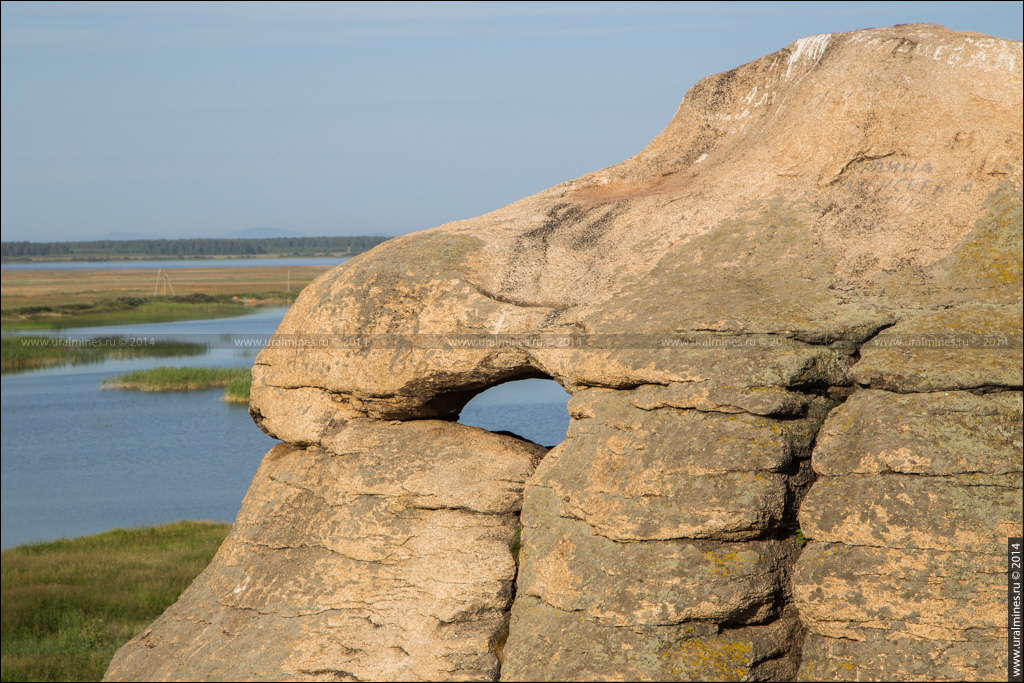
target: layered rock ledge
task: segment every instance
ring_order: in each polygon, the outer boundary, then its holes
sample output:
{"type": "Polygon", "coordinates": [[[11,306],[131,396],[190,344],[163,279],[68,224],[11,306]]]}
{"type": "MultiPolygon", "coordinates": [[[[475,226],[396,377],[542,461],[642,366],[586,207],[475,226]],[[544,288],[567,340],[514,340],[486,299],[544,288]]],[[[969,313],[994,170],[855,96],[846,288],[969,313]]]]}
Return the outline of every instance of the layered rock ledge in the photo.
{"type": "Polygon", "coordinates": [[[255,364],[250,412],[263,431],[286,442],[268,453],[242,506],[238,521],[210,567],[152,627],[117,652],[107,679],[489,680],[997,680],[1005,673],[1005,542],[1022,532],[1022,44],[923,24],[814,36],[693,86],[666,129],[637,156],[479,217],[396,238],[324,275],[304,290],[255,364]],[[569,434],[553,450],[453,422],[470,397],[498,383],[531,377],[553,378],[571,394],[569,434]]]}

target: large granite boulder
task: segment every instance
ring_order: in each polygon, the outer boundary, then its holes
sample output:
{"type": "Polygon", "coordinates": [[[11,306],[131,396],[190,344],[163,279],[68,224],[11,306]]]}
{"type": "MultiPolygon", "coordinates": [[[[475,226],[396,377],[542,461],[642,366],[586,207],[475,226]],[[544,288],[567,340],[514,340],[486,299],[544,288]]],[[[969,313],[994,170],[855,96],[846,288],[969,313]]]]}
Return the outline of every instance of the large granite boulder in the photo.
{"type": "Polygon", "coordinates": [[[331,271],[305,289],[256,363],[250,412],[263,430],[287,443],[267,454],[231,534],[208,569],[154,625],[119,651],[107,673],[110,679],[291,678],[345,680],[554,680],[927,679],[1000,678],[1007,644],[1000,613],[1006,536],[1021,535],[1022,243],[1021,218],[1022,44],[923,24],[810,37],[691,88],[668,127],[637,156],[482,216],[393,239],[331,271]],[[452,422],[472,395],[506,380],[551,377],[572,393],[568,437],[549,452],[512,435],[491,433],[452,422]]]}

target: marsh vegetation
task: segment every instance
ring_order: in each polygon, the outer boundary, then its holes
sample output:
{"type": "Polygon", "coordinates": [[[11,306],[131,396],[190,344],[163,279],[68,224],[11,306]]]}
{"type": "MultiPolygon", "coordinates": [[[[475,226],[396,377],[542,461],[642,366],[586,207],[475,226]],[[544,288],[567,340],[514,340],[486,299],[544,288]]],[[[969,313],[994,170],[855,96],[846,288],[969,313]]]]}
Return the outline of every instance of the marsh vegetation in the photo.
{"type": "Polygon", "coordinates": [[[127,359],[131,358],[201,356],[207,352],[207,345],[199,343],[156,339],[138,345],[137,340],[120,336],[107,336],[88,339],[74,340],[43,336],[11,336],[0,339],[0,372],[7,374],[54,366],[101,362],[110,359],[127,359]]]}
{"type": "Polygon", "coordinates": [[[102,383],[102,388],[146,391],[151,392],[176,391],[195,391],[221,387],[225,388],[224,400],[231,402],[248,402],[252,379],[250,367],[219,368],[215,367],[159,367],[134,371],[106,379],[102,383]]]}
{"type": "Polygon", "coordinates": [[[231,528],[228,523],[181,522],[152,527],[114,530],[86,537],[18,546],[2,552],[2,629],[0,639],[2,658],[2,680],[53,681],[100,680],[117,648],[146,628],[158,616],[177,599],[180,594],[209,563],[231,528]]]}

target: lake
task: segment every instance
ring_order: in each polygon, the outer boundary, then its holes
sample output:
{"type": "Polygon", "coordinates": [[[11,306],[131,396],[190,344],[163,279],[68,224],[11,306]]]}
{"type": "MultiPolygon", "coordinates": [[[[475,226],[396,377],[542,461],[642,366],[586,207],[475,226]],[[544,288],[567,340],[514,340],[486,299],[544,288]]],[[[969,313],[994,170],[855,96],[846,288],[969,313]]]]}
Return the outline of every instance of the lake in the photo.
{"type": "MultiPolygon", "coordinates": [[[[0,522],[3,548],[32,541],[92,534],[112,528],[165,523],[181,519],[232,521],[263,455],[277,442],[255,427],[244,407],[223,402],[221,391],[151,393],[99,389],[102,379],[131,370],[161,366],[249,366],[256,351],[232,349],[233,338],[270,335],[288,309],[274,307],[245,316],[213,320],[87,328],[61,331],[60,335],[154,335],[162,338],[218,340],[205,355],[179,358],[144,358],[65,366],[2,376],[0,383],[2,434],[0,441],[0,522]]],[[[526,380],[497,386],[473,399],[463,411],[459,421],[495,431],[508,430],[542,444],[553,445],[564,439],[569,419],[566,410],[567,395],[554,381],[526,380]]]]}

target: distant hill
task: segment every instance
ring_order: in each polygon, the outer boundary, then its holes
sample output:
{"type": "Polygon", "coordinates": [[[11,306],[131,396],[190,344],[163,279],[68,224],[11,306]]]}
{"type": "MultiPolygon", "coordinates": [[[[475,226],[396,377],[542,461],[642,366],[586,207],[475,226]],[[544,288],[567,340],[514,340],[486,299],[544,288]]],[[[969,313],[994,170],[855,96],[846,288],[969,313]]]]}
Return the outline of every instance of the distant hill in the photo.
{"type": "Polygon", "coordinates": [[[164,239],[162,236],[142,233],[124,232],[115,231],[107,233],[96,238],[98,240],[151,240],[164,239]]]}
{"type": "MultiPolygon", "coordinates": [[[[218,235],[202,235],[194,233],[181,234],[172,238],[160,234],[114,231],[77,241],[79,243],[105,241],[171,240],[175,241],[179,240],[204,239],[212,238],[217,239],[260,239],[275,238],[298,239],[308,238],[308,235],[291,230],[264,226],[259,226],[236,230],[218,235]]],[[[384,237],[389,238],[403,233],[395,231],[388,233],[380,232],[366,233],[362,236],[384,237]]]]}
{"type": "MultiPolygon", "coordinates": [[[[249,239],[272,238],[299,238],[307,236],[294,231],[270,227],[261,226],[232,231],[214,237],[225,239],[249,239]]],[[[165,236],[152,234],[116,231],[101,235],[87,241],[98,241],[113,240],[117,241],[132,240],[160,240],[169,239],[165,236]]],[[[195,234],[186,234],[172,239],[196,239],[202,237],[195,234]]]]}
{"type": "Polygon", "coordinates": [[[269,227],[255,227],[232,231],[221,236],[226,239],[269,238],[301,238],[307,236],[293,231],[269,227]]]}

